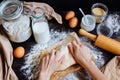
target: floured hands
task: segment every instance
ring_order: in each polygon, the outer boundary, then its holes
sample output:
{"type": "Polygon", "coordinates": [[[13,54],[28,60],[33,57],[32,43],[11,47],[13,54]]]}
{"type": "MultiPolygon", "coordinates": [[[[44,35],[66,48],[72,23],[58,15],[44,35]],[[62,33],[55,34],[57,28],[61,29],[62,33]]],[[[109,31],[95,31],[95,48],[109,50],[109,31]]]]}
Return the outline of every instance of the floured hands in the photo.
{"type": "Polygon", "coordinates": [[[87,70],[94,80],[107,80],[106,76],[102,73],[94,62],[93,62],[91,57],[89,48],[81,44],[80,41],[73,41],[72,43],[68,45],[69,51],[70,51],[72,55],[75,59],[81,66],[87,70]]]}
{"type": "Polygon", "coordinates": [[[72,43],[68,45],[69,50],[75,59],[80,65],[84,67],[86,65],[84,64],[88,64],[85,62],[91,62],[92,61],[89,48],[83,45],[79,42],[77,41],[73,41],[72,43]]]}
{"type": "MultiPolygon", "coordinates": [[[[73,41],[72,43],[68,45],[68,48],[72,55],[79,64],[88,71],[94,80],[107,80],[106,76],[100,71],[96,64],[92,61],[89,48],[81,44],[80,41],[73,41]]],[[[43,58],[41,63],[40,66],[40,71],[38,80],[50,80],[50,78],[51,76],[62,62],[64,58],[64,57],[63,55],[60,59],[60,52],[53,50],[52,50],[51,54],[48,55],[43,58]]]]}
{"type": "Polygon", "coordinates": [[[38,80],[50,80],[51,75],[53,74],[58,67],[62,62],[64,58],[64,57],[63,55],[60,59],[59,56],[60,52],[58,51],[52,50],[51,54],[47,55],[44,57],[43,58],[40,65],[40,71],[38,80]],[[58,61],[58,59],[59,59],[59,60],[58,61]]]}

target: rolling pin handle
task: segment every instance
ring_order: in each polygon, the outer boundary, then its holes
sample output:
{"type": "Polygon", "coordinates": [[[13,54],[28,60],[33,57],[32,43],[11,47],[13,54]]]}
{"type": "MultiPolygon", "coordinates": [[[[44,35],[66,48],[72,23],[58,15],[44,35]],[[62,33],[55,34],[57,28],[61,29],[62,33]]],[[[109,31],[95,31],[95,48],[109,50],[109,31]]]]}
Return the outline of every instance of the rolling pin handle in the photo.
{"type": "Polygon", "coordinates": [[[86,31],[82,29],[80,29],[79,32],[79,34],[87,37],[94,41],[96,41],[97,36],[93,34],[89,33],[86,31]]]}

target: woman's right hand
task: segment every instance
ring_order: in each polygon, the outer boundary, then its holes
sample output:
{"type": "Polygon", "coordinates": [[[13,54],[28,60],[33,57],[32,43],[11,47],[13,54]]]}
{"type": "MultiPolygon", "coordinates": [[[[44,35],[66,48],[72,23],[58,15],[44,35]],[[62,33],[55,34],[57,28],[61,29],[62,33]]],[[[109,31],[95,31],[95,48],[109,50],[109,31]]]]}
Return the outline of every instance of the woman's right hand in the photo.
{"type": "Polygon", "coordinates": [[[83,67],[87,66],[85,65],[88,64],[90,62],[91,64],[92,61],[90,53],[90,49],[82,44],[81,45],[80,41],[72,41],[74,42],[70,42],[72,43],[68,45],[69,50],[72,55],[79,64],[83,67]]]}
{"type": "Polygon", "coordinates": [[[90,73],[94,80],[107,80],[106,76],[99,70],[96,64],[92,61],[89,48],[81,44],[80,41],[73,41],[72,43],[68,45],[69,50],[77,62],[90,73]]]}

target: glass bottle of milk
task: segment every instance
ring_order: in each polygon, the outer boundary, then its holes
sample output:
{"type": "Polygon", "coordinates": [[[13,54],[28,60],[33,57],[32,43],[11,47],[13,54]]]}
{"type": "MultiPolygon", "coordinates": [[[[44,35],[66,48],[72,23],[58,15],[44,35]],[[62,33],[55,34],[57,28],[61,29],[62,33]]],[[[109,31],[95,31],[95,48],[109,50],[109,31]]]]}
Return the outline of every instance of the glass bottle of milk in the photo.
{"type": "Polygon", "coordinates": [[[45,16],[45,12],[42,8],[38,7],[34,9],[32,13],[32,28],[34,37],[36,42],[40,44],[43,44],[48,42],[50,38],[49,27],[47,20],[45,16]]]}

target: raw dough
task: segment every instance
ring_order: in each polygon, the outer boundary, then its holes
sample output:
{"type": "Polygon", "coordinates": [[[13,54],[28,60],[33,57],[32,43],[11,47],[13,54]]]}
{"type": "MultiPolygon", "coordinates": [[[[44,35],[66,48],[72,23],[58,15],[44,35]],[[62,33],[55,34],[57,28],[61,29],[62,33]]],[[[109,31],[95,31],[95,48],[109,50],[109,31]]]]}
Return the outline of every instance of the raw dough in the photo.
{"type": "Polygon", "coordinates": [[[56,71],[63,70],[64,70],[74,64],[76,64],[76,63],[71,54],[69,51],[67,46],[62,46],[60,50],[61,55],[60,58],[64,55],[65,55],[65,57],[62,63],[58,68],[56,71]]]}
{"type": "Polygon", "coordinates": [[[62,63],[58,68],[54,74],[52,75],[50,80],[58,80],[62,77],[63,77],[69,73],[74,72],[72,71],[76,71],[80,69],[80,68],[79,64],[78,66],[74,59],[71,55],[71,54],[68,49],[67,46],[69,43],[75,40],[76,41],[77,40],[78,42],[79,38],[75,32],[73,32],[69,34],[66,38],[59,42],[48,48],[43,51],[41,51],[40,60],[41,62],[41,60],[45,55],[50,53],[52,49],[58,50],[62,51],[59,53],[61,54],[60,57],[63,55],[65,55],[65,57],[62,63]]]}
{"type": "Polygon", "coordinates": [[[67,45],[74,40],[75,40],[79,39],[75,32],[73,32],[69,34],[66,38],[59,42],[49,48],[48,48],[41,52],[40,59],[47,54],[49,54],[52,49],[59,50],[60,50],[61,56],[64,55],[65,55],[65,57],[62,63],[57,70],[57,71],[62,70],[64,70],[73,65],[77,63],[75,61],[68,49],[67,45]]]}

